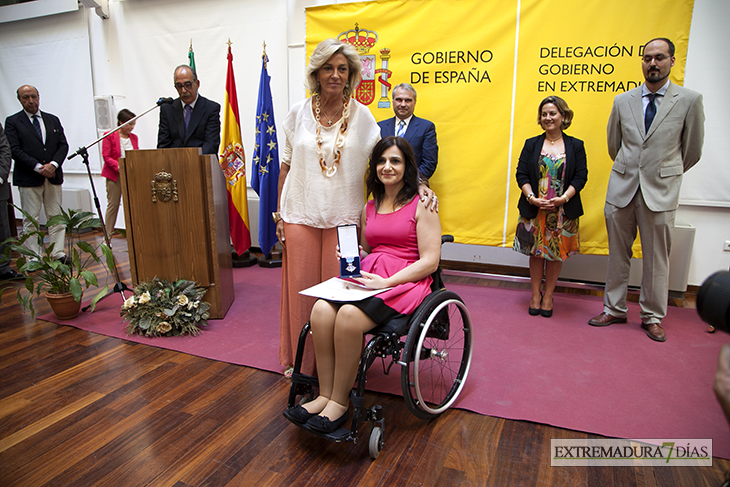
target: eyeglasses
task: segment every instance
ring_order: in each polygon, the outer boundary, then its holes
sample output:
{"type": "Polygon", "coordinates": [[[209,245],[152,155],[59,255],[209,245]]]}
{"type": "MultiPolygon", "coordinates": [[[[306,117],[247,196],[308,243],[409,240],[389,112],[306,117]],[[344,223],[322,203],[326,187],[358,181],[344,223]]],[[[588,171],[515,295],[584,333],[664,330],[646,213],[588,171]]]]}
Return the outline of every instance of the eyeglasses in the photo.
{"type": "Polygon", "coordinates": [[[177,89],[175,90],[180,90],[184,87],[185,89],[189,90],[192,88],[193,84],[192,82],[188,81],[184,83],[175,83],[174,86],[177,89]]]}
{"type": "Polygon", "coordinates": [[[657,62],[655,63],[660,63],[667,59],[671,56],[667,56],[662,54],[660,54],[653,56],[649,55],[645,55],[642,57],[642,61],[647,64],[651,64],[652,59],[657,62]]]}

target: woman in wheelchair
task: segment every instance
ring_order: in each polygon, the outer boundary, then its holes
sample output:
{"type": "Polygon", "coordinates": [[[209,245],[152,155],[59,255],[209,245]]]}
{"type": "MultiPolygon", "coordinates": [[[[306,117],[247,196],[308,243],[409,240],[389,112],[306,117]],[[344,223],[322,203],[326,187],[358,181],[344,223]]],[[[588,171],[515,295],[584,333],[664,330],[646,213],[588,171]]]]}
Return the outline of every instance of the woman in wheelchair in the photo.
{"type": "Polygon", "coordinates": [[[366,204],[361,217],[360,241],[363,252],[367,254],[361,261],[362,277],[355,279],[371,289],[392,288],[373,297],[360,301],[347,303],[318,300],[313,307],[310,320],[319,382],[319,396],[307,403],[286,410],[284,414],[288,419],[305,427],[325,433],[333,433],[348,419],[349,395],[356,377],[362,346],[363,334],[379,325],[394,319],[406,319],[431,292],[431,274],[437,270],[439,264],[441,241],[441,227],[438,214],[418,204],[418,171],[411,146],[404,138],[389,136],[379,141],[371,155],[366,183],[368,194],[374,198],[366,204]]]}

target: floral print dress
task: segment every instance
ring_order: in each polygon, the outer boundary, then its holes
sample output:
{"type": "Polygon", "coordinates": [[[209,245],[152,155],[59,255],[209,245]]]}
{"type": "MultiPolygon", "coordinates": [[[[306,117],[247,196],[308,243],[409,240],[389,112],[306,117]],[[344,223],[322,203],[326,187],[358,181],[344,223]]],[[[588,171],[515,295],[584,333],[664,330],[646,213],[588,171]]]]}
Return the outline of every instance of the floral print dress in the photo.
{"type": "MultiPolygon", "coordinates": [[[[519,216],[513,247],[514,250],[527,255],[531,255],[553,261],[564,261],[571,255],[578,253],[580,249],[579,234],[579,219],[571,220],[566,218],[562,205],[551,211],[539,209],[536,218],[530,219],[519,216]]],[[[541,151],[538,197],[549,200],[564,193],[563,183],[565,176],[565,154],[553,155],[541,151]]]]}

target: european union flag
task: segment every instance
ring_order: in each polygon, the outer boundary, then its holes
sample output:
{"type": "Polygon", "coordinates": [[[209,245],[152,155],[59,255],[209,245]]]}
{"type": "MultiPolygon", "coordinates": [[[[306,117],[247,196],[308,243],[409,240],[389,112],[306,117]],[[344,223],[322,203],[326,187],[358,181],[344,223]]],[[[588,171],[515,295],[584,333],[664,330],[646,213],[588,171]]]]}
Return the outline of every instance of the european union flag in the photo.
{"type": "Polygon", "coordinates": [[[272,218],[272,213],[276,211],[278,195],[279,163],[278,145],[274,117],[273,104],[270,89],[270,77],[267,72],[268,57],[265,53],[262,57],[262,65],[258,97],[256,122],[255,146],[252,160],[254,164],[251,179],[251,186],[260,197],[259,210],[259,230],[258,235],[259,247],[267,258],[273,247],[278,241],[276,234],[276,226],[272,218]]]}

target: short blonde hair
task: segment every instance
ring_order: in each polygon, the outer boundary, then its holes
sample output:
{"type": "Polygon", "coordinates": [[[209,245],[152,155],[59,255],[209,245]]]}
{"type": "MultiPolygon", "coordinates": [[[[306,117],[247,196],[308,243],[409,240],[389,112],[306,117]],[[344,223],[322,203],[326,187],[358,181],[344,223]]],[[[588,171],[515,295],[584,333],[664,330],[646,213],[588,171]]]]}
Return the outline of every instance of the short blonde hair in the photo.
{"type": "Polygon", "coordinates": [[[548,96],[542,100],[539,106],[537,119],[538,125],[542,126],[541,121],[541,114],[543,106],[549,103],[554,104],[563,117],[562,124],[562,130],[566,129],[571,125],[574,113],[568,106],[567,102],[563,99],[557,96],[548,96]]]}
{"type": "Polygon", "coordinates": [[[329,38],[324,40],[318,44],[310,57],[307,68],[306,87],[313,95],[320,93],[321,87],[317,79],[317,74],[319,70],[334,54],[341,53],[346,57],[348,64],[349,71],[348,82],[344,92],[346,96],[350,97],[361,81],[361,64],[359,56],[356,49],[350,44],[339,41],[333,38],[329,38]]]}

